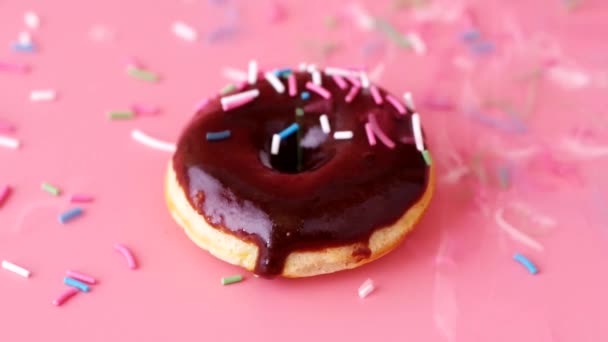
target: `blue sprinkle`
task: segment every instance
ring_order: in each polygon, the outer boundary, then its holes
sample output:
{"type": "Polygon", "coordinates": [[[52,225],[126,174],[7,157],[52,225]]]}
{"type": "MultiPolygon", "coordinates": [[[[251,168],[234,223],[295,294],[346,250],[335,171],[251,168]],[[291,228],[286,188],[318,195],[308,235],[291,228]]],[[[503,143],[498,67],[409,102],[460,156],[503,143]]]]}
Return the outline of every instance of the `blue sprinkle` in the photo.
{"type": "Polygon", "coordinates": [[[528,259],[524,256],[518,253],[517,253],[513,256],[514,260],[515,260],[521,264],[526,267],[529,272],[529,273],[534,275],[538,273],[538,270],[536,266],[528,259]]]}
{"type": "Polygon", "coordinates": [[[90,287],[87,285],[79,281],[69,277],[65,277],[64,280],[64,284],[76,288],[81,291],[84,292],[88,292],[90,291],[90,287]]]}
{"type": "Polygon", "coordinates": [[[308,100],[310,97],[310,93],[306,91],[305,91],[301,93],[301,99],[304,100],[308,100]]]}
{"type": "Polygon", "coordinates": [[[470,29],[461,33],[460,38],[462,41],[467,42],[473,42],[477,40],[481,37],[480,32],[475,29],[470,29]]]}
{"type": "Polygon", "coordinates": [[[278,134],[282,140],[286,138],[297,131],[299,128],[299,127],[298,123],[294,123],[282,131],[278,134]]]}
{"type": "Polygon", "coordinates": [[[69,210],[59,215],[58,219],[60,223],[65,224],[69,221],[79,216],[83,213],[83,211],[80,207],[76,207],[74,208],[69,210]]]}
{"type": "Polygon", "coordinates": [[[487,54],[491,53],[495,51],[495,46],[493,43],[485,41],[486,42],[482,41],[482,42],[475,43],[475,44],[471,46],[471,51],[472,51],[477,54],[487,54]]]}
{"type": "Polygon", "coordinates": [[[226,131],[212,132],[207,132],[206,135],[206,139],[209,141],[214,141],[223,140],[229,138],[231,135],[231,131],[229,130],[224,130],[226,131]]]}
{"type": "Polygon", "coordinates": [[[13,50],[20,52],[35,52],[35,46],[34,48],[33,44],[29,44],[13,43],[12,46],[13,50]]]}
{"type": "Polygon", "coordinates": [[[274,72],[275,76],[280,77],[288,77],[292,72],[293,71],[289,68],[285,68],[283,69],[275,70],[274,72]]]}

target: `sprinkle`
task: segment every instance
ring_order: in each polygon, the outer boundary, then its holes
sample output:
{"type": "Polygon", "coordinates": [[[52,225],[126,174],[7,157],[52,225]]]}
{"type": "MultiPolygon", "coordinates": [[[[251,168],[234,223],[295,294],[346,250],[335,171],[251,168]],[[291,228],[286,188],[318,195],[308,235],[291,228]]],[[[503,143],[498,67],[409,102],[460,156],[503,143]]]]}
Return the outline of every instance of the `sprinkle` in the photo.
{"type": "Polygon", "coordinates": [[[4,122],[0,121],[0,132],[5,132],[10,133],[15,131],[15,126],[7,122],[4,122]]]}
{"type": "Polygon", "coordinates": [[[296,116],[303,116],[305,113],[304,109],[303,109],[299,107],[295,109],[295,112],[296,116]]]}
{"type": "Polygon", "coordinates": [[[478,42],[471,46],[470,48],[472,52],[482,55],[483,54],[487,54],[491,53],[495,51],[495,47],[493,43],[489,42],[478,42]]]}
{"type": "Polygon", "coordinates": [[[353,132],[351,131],[337,131],[333,133],[333,138],[337,140],[347,140],[352,139],[353,135],[353,132]]]}
{"type": "Polygon", "coordinates": [[[127,247],[121,244],[114,244],[114,249],[119,252],[123,255],[127,262],[128,267],[131,269],[136,269],[137,265],[134,257],[130,251],[127,247]]]}
{"type": "Polygon", "coordinates": [[[27,27],[31,29],[35,29],[39,28],[40,22],[40,20],[37,14],[31,11],[27,11],[24,15],[24,21],[27,27]]]}
{"type": "Polygon", "coordinates": [[[257,80],[258,72],[258,65],[256,61],[252,59],[249,63],[248,74],[248,82],[251,86],[252,85],[256,84],[257,80]]]}
{"type": "Polygon", "coordinates": [[[465,42],[472,42],[480,38],[481,36],[478,30],[472,28],[465,31],[460,34],[460,39],[465,42]]]}
{"type": "Polygon", "coordinates": [[[398,46],[402,48],[410,48],[412,43],[391,25],[391,24],[384,20],[376,20],[376,27],[385,33],[388,37],[390,39],[398,46]]]}
{"type": "Polygon", "coordinates": [[[278,93],[282,94],[285,90],[285,88],[283,84],[273,73],[269,72],[268,71],[265,75],[266,80],[270,83],[277,93],[278,93]]]}
{"type": "Polygon", "coordinates": [[[20,142],[16,139],[11,138],[3,136],[0,136],[0,146],[9,148],[14,149],[18,149],[20,145],[20,142]]]}
{"type": "Polygon", "coordinates": [[[36,49],[32,43],[28,43],[18,42],[17,43],[13,43],[12,46],[13,50],[17,52],[35,52],[36,49]]]}
{"type": "Polygon", "coordinates": [[[224,285],[229,285],[235,283],[241,282],[243,280],[243,276],[241,275],[232,275],[234,276],[224,277],[221,280],[221,284],[224,285]]]}
{"type": "Polygon", "coordinates": [[[93,201],[95,199],[91,196],[87,195],[76,194],[72,194],[69,199],[70,202],[73,203],[89,203],[93,201]]]}
{"type": "Polygon", "coordinates": [[[222,74],[223,76],[231,81],[238,82],[247,81],[248,79],[248,73],[238,69],[230,67],[226,67],[222,69],[222,74]]]}
{"type": "Polygon", "coordinates": [[[209,141],[217,141],[226,139],[230,138],[231,134],[231,130],[223,130],[225,131],[213,132],[207,132],[206,135],[206,140],[209,141]]]}
{"type": "Polygon", "coordinates": [[[356,75],[356,73],[351,70],[340,68],[330,67],[328,67],[324,69],[324,73],[329,76],[337,76],[348,77],[356,75]]]}
{"type": "Polygon", "coordinates": [[[332,78],[336,84],[337,84],[340,89],[345,90],[348,86],[345,80],[341,76],[337,75],[333,75],[332,78]]]}
{"type": "Polygon", "coordinates": [[[353,76],[348,76],[350,77],[346,77],[352,84],[352,85],[356,87],[360,87],[362,86],[361,82],[357,78],[353,76]]]}
{"type": "Polygon", "coordinates": [[[242,106],[254,100],[260,94],[258,89],[254,89],[247,91],[228,96],[222,97],[220,100],[222,107],[224,111],[228,111],[242,106]]]}
{"type": "Polygon", "coordinates": [[[371,86],[370,91],[374,100],[377,105],[382,105],[383,103],[383,99],[377,87],[375,86],[371,86]]]}
{"type": "Polygon", "coordinates": [[[425,55],[427,51],[426,45],[419,35],[415,33],[409,33],[408,35],[407,33],[407,38],[411,46],[416,54],[421,55],[425,55]]]}
{"type": "Polygon", "coordinates": [[[80,207],[76,207],[74,208],[69,210],[63,213],[58,216],[58,219],[60,223],[65,224],[75,218],[81,215],[82,215],[83,211],[80,207]]]}
{"type": "Polygon", "coordinates": [[[41,185],[41,189],[54,196],[59,196],[61,192],[60,189],[48,183],[44,182],[41,185]]]}
{"type": "Polygon", "coordinates": [[[507,233],[514,239],[529,247],[538,251],[543,251],[544,247],[536,240],[517,229],[505,220],[503,216],[504,208],[498,208],[495,213],[495,221],[499,227],[507,233]]]}
{"type": "Polygon", "coordinates": [[[273,134],[273,136],[271,144],[271,154],[274,155],[278,155],[281,141],[281,137],[277,134],[273,134]]]}
{"type": "Polygon", "coordinates": [[[368,142],[370,146],[375,146],[377,142],[375,136],[371,127],[370,123],[368,122],[369,123],[365,123],[365,129],[368,142]]]}
{"type": "Polygon", "coordinates": [[[144,116],[152,115],[156,115],[160,113],[160,109],[158,107],[154,106],[148,106],[139,104],[135,104],[131,106],[132,111],[136,114],[139,115],[146,115],[144,116]]]}
{"type": "Polygon", "coordinates": [[[306,68],[306,72],[311,73],[312,73],[317,70],[317,68],[316,64],[308,64],[306,68]]]}
{"type": "Polygon", "coordinates": [[[37,91],[32,91],[30,94],[30,100],[31,102],[35,102],[52,101],[56,99],[56,92],[53,90],[35,90],[37,91]]]}
{"type": "Polygon", "coordinates": [[[191,42],[196,40],[197,38],[197,32],[190,26],[180,21],[176,21],[178,22],[173,23],[172,28],[173,33],[178,37],[186,41],[187,41],[191,42]]]}
{"type": "Polygon", "coordinates": [[[498,168],[498,176],[501,188],[505,188],[509,187],[510,179],[510,169],[506,166],[502,166],[498,168]]]}
{"type": "Polygon", "coordinates": [[[415,111],[415,105],[412,93],[411,92],[407,92],[403,95],[405,103],[408,109],[412,111],[415,111]]]}
{"type": "Polygon", "coordinates": [[[67,276],[76,280],[92,285],[96,284],[97,282],[95,278],[91,276],[78,272],[70,270],[67,270],[66,273],[67,276]]]}
{"type": "Polygon", "coordinates": [[[79,292],[80,291],[76,288],[70,288],[65,291],[58,297],[52,301],[52,304],[56,306],[60,306],[62,305],[68,300],[79,292]]]}
{"type": "Polygon", "coordinates": [[[331,97],[331,93],[325,88],[319,85],[315,84],[311,82],[307,82],[305,87],[309,90],[314,92],[319,95],[325,99],[330,99],[331,97]]]}
{"type": "Polygon", "coordinates": [[[32,273],[28,270],[3,259],[2,264],[2,268],[17,274],[25,278],[29,278],[31,274],[32,273]]]}
{"type": "Polygon", "coordinates": [[[175,152],[176,148],[175,144],[170,143],[159,140],[155,138],[151,137],[139,130],[136,129],[132,131],[131,135],[134,140],[154,149],[170,152],[175,152]]]}
{"type": "Polygon", "coordinates": [[[297,94],[297,87],[296,78],[294,74],[290,74],[288,78],[288,82],[289,94],[292,98],[293,97],[297,94]]]}
{"type": "Polygon", "coordinates": [[[376,117],[374,114],[370,113],[369,115],[368,113],[368,121],[370,128],[375,135],[379,138],[382,143],[390,149],[391,149],[395,148],[395,144],[385,133],[381,128],[376,119],[376,117]]]}
{"type": "Polygon", "coordinates": [[[398,114],[404,115],[406,114],[406,110],[404,106],[402,105],[400,101],[391,95],[386,95],[386,100],[400,113],[398,114]]]}
{"type": "Polygon", "coordinates": [[[130,119],[134,118],[135,114],[133,111],[128,110],[124,110],[122,111],[111,111],[107,113],[107,117],[111,120],[115,120],[119,119],[121,120],[130,119]]]}
{"type": "Polygon", "coordinates": [[[534,275],[538,273],[538,270],[536,266],[527,258],[521,254],[517,253],[515,253],[513,257],[514,260],[525,266],[530,274],[534,275]]]}
{"type": "Polygon", "coordinates": [[[10,195],[12,191],[12,189],[9,185],[5,185],[0,188],[0,206],[1,208],[10,195]]]}
{"type": "Polygon", "coordinates": [[[293,124],[286,128],[278,134],[282,140],[283,139],[284,139],[291,135],[299,130],[299,126],[297,123],[293,123],[293,124]]]}
{"type": "Polygon", "coordinates": [[[323,133],[328,134],[331,132],[331,129],[328,117],[326,114],[322,114],[320,117],[320,122],[323,133]]]}
{"type": "Polygon", "coordinates": [[[427,150],[423,150],[422,153],[422,155],[424,159],[427,166],[431,166],[432,164],[432,158],[429,151],[427,150]]]}
{"type": "Polygon", "coordinates": [[[358,94],[360,90],[360,87],[354,86],[353,86],[345,98],[346,103],[351,103],[358,94]]]}
{"type": "Polygon", "coordinates": [[[375,286],[373,281],[371,279],[367,279],[359,288],[358,290],[358,294],[361,299],[365,298],[375,290],[375,286]]]}
{"type": "Polygon", "coordinates": [[[412,128],[416,146],[419,151],[424,151],[425,149],[424,147],[422,131],[420,123],[420,118],[418,113],[414,113],[411,118],[412,122],[412,128]]]}
{"type": "Polygon", "coordinates": [[[209,101],[209,99],[208,98],[204,98],[200,100],[194,108],[195,112],[199,112],[200,111],[208,105],[209,101]]]}
{"type": "Polygon", "coordinates": [[[220,90],[220,95],[224,96],[233,91],[236,90],[236,86],[232,83],[230,83],[225,86],[225,87],[220,90]]]}
{"type": "Polygon", "coordinates": [[[21,73],[27,73],[29,70],[29,66],[25,64],[9,63],[4,62],[0,62],[0,71],[12,72],[21,73]]]}
{"type": "Polygon", "coordinates": [[[129,67],[127,70],[128,75],[136,79],[137,79],[150,82],[157,82],[159,78],[157,75],[149,71],[132,67],[129,67]]]}
{"type": "Polygon", "coordinates": [[[312,81],[314,85],[320,86],[322,85],[322,81],[321,74],[318,70],[314,70],[312,73],[312,81]]]}
{"type": "Polygon", "coordinates": [[[362,72],[360,73],[361,85],[364,89],[366,89],[370,87],[370,81],[367,74],[368,73],[362,72]]]}
{"type": "Polygon", "coordinates": [[[82,292],[88,292],[90,291],[90,287],[82,282],[72,278],[68,277],[64,277],[64,284],[65,284],[72,287],[77,289],[82,292]]]}
{"type": "Polygon", "coordinates": [[[308,100],[310,97],[310,93],[305,91],[301,93],[301,99],[304,100],[308,100]]]}
{"type": "Polygon", "coordinates": [[[304,62],[303,62],[299,64],[298,69],[301,72],[305,72],[307,68],[307,64],[304,62]]]}

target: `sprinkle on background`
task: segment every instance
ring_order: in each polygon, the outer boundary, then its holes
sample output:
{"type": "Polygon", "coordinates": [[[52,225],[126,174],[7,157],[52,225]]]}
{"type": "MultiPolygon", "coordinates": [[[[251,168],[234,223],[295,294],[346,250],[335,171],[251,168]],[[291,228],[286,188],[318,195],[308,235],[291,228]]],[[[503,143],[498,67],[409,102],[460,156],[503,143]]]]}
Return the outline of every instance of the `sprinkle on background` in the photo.
{"type": "Polygon", "coordinates": [[[12,149],[18,149],[20,146],[21,145],[19,140],[9,137],[4,136],[0,136],[0,147],[4,147],[12,149]]]}
{"type": "Polygon", "coordinates": [[[534,275],[538,273],[538,268],[527,258],[521,254],[517,253],[513,255],[513,257],[515,261],[516,261],[523,265],[527,269],[530,274],[534,275]]]}
{"type": "Polygon", "coordinates": [[[57,187],[46,182],[43,182],[41,185],[41,189],[46,192],[54,196],[58,196],[61,194],[61,190],[57,187]]]}
{"type": "Polygon", "coordinates": [[[221,280],[221,284],[224,285],[228,285],[240,282],[243,280],[243,276],[239,274],[240,275],[235,275],[227,277],[223,277],[221,280]]]}
{"type": "Polygon", "coordinates": [[[163,141],[152,137],[141,131],[136,129],[132,131],[131,135],[134,140],[142,144],[155,149],[168,152],[175,152],[176,148],[175,144],[163,141]]]}
{"type": "Polygon", "coordinates": [[[129,248],[122,244],[114,244],[114,249],[120,253],[125,259],[127,263],[128,268],[134,270],[137,268],[137,264],[134,256],[130,250],[129,248]]]}
{"type": "Polygon", "coordinates": [[[48,89],[50,90],[35,90],[30,93],[30,101],[33,102],[51,102],[55,100],[57,96],[56,92],[57,91],[53,90],[48,89]]]}
{"type": "Polygon", "coordinates": [[[31,274],[32,273],[28,270],[24,268],[6,260],[2,260],[2,268],[6,270],[10,271],[25,278],[29,278],[31,274]]]}
{"type": "Polygon", "coordinates": [[[132,119],[135,117],[135,113],[131,110],[120,110],[116,111],[109,111],[107,114],[107,118],[111,120],[125,120],[132,119]]]}
{"type": "Polygon", "coordinates": [[[60,224],[65,224],[79,216],[83,214],[83,209],[79,207],[75,207],[64,212],[58,216],[58,220],[60,224]]]}
{"type": "Polygon", "coordinates": [[[5,203],[8,199],[12,192],[12,188],[8,185],[4,185],[0,187],[0,208],[2,208],[5,203]]]}
{"type": "Polygon", "coordinates": [[[198,37],[196,30],[187,24],[181,21],[177,21],[173,23],[171,28],[173,33],[179,38],[185,41],[192,42],[196,41],[198,37]]]}
{"type": "Polygon", "coordinates": [[[72,287],[77,289],[81,292],[88,292],[90,291],[90,287],[86,284],[82,282],[72,278],[68,277],[64,277],[64,284],[72,287]]]}
{"type": "Polygon", "coordinates": [[[359,288],[358,290],[358,294],[361,299],[368,297],[375,289],[375,285],[373,281],[371,279],[367,279],[359,288]]]}
{"type": "Polygon", "coordinates": [[[70,298],[74,297],[78,292],[81,292],[76,288],[71,287],[67,289],[62,293],[55,299],[51,303],[56,306],[60,306],[67,302],[70,298]]]}

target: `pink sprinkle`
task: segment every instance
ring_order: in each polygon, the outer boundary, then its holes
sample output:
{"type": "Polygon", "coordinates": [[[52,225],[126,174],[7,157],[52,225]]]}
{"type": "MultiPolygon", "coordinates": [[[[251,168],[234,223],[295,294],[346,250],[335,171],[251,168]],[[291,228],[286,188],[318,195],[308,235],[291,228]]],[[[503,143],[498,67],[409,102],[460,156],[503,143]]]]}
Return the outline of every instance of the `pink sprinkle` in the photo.
{"type": "Polygon", "coordinates": [[[380,127],[376,119],[375,115],[370,113],[368,116],[369,123],[371,130],[375,133],[385,146],[386,146],[391,149],[395,148],[395,143],[386,135],[380,127]]]}
{"type": "Polygon", "coordinates": [[[124,256],[130,269],[136,269],[137,265],[134,257],[130,251],[127,247],[121,244],[115,244],[114,248],[124,256]]]}
{"type": "Polygon", "coordinates": [[[207,98],[203,98],[195,107],[195,112],[199,112],[200,111],[208,105],[209,101],[209,99],[207,98]]]}
{"type": "Polygon", "coordinates": [[[286,17],[286,10],[282,5],[275,1],[273,1],[270,15],[270,19],[269,17],[271,23],[276,23],[281,21],[285,19],[286,17]]]}
{"type": "Polygon", "coordinates": [[[358,94],[361,88],[357,86],[353,86],[345,98],[346,103],[351,103],[358,94]]]}
{"type": "Polygon", "coordinates": [[[293,73],[289,75],[288,80],[289,95],[292,97],[296,96],[297,92],[297,85],[295,76],[293,73]]]}
{"type": "Polygon", "coordinates": [[[69,299],[78,293],[80,291],[76,288],[70,287],[57,298],[52,301],[52,304],[56,306],[60,306],[66,302],[69,299]]]}
{"type": "Polygon", "coordinates": [[[406,114],[406,110],[404,106],[395,98],[391,95],[387,95],[386,98],[387,101],[392,104],[395,109],[402,115],[404,115],[406,114]]]}
{"type": "Polygon", "coordinates": [[[338,86],[339,88],[343,90],[347,89],[348,86],[345,80],[341,76],[337,75],[333,75],[332,77],[334,81],[338,86]]]}
{"type": "Polygon", "coordinates": [[[15,131],[15,126],[6,122],[1,122],[0,120],[0,132],[11,133],[15,131]]]}
{"type": "Polygon", "coordinates": [[[368,123],[365,124],[365,129],[368,141],[370,146],[375,146],[377,142],[376,143],[376,139],[370,124],[368,123]]]}
{"type": "Polygon", "coordinates": [[[3,205],[10,195],[12,191],[12,188],[8,185],[4,185],[4,186],[0,188],[0,208],[3,205]]]}
{"type": "Polygon", "coordinates": [[[137,115],[150,116],[156,115],[160,113],[160,109],[158,107],[154,106],[149,106],[138,104],[133,104],[132,109],[137,115]]]}
{"type": "Polygon", "coordinates": [[[248,97],[242,99],[238,101],[231,102],[226,104],[222,104],[223,110],[226,111],[230,111],[230,110],[238,108],[247,104],[251,102],[256,98],[254,97],[248,97]]]}
{"type": "Polygon", "coordinates": [[[83,282],[88,284],[93,285],[97,283],[96,279],[93,277],[79,272],[68,270],[67,269],[66,274],[67,276],[72,278],[83,282]]]}
{"type": "Polygon", "coordinates": [[[242,91],[243,90],[249,86],[249,84],[248,80],[244,80],[242,81],[237,85],[237,89],[238,91],[242,91]]]}
{"type": "Polygon", "coordinates": [[[362,85],[361,83],[356,77],[350,76],[346,78],[354,85],[352,86],[361,87],[362,85]]]}
{"type": "Polygon", "coordinates": [[[12,72],[21,73],[27,73],[29,70],[29,66],[25,64],[21,64],[11,63],[0,62],[0,71],[12,72]]]}
{"type": "Polygon", "coordinates": [[[88,203],[93,201],[94,200],[92,196],[86,195],[74,194],[70,196],[69,201],[72,203],[88,203]]]}
{"type": "Polygon", "coordinates": [[[373,98],[374,100],[377,105],[382,105],[383,103],[383,98],[382,98],[378,89],[376,86],[371,86],[370,90],[373,98]]]}
{"type": "Polygon", "coordinates": [[[331,97],[331,93],[325,88],[321,86],[315,84],[311,82],[306,82],[306,87],[307,89],[316,93],[325,99],[330,99],[331,97]]]}

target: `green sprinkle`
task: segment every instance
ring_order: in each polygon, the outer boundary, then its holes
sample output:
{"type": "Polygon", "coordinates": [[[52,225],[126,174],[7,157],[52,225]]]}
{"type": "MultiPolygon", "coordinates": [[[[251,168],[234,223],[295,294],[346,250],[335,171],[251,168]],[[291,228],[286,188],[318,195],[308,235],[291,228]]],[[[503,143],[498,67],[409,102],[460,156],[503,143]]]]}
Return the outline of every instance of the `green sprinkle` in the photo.
{"type": "Polygon", "coordinates": [[[508,167],[504,166],[498,169],[498,175],[501,188],[505,189],[509,187],[510,181],[510,171],[508,167]]]}
{"type": "Polygon", "coordinates": [[[118,120],[130,119],[134,117],[135,113],[132,111],[124,110],[126,111],[112,111],[107,113],[108,118],[111,120],[115,120],[120,119],[118,120]]]}
{"type": "Polygon", "coordinates": [[[240,282],[243,280],[243,276],[241,275],[233,275],[235,276],[225,277],[221,279],[221,284],[223,285],[227,285],[240,282]]]}
{"type": "Polygon", "coordinates": [[[430,166],[432,165],[432,159],[429,151],[427,150],[423,150],[422,153],[424,159],[427,165],[430,166]]]}
{"type": "Polygon", "coordinates": [[[295,112],[296,116],[300,116],[299,117],[303,116],[305,112],[304,111],[303,109],[298,107],[299,108],[296,108],[295,112]]]}
{"type": "Polygon", "coordinates": [[[45,191],[54,196],[59,196],[61,192],[60,189],[48,183],[44,182],[41,184],[41,188],[44,192],[45,191]]]}
{"type": "Polygon", "coordinates": [[[236,90],[236,85],[235,85],[232,83],[229,84],[225,86],[225,87],[221,89],[220,93],[221,95],[225,95],[235,90],[236,90]]]}
{"type": "Polygon", "coordinates": [[[141,69],[131,67],[129,68],[128,69],[128,74],[132,77],[141,80],[150,82],[154,82],[158,81],[158,76],[152,72],[141,69]]]}
{"type": "Polygon", "coordinates": [[[397,45],[403,48],[411,48],[411,44],[408,39],[399,32],[388,22],[382,19],[375,18],[375,23],[376,27],[387,35],[389,39],[390,39],[397,45]]]}

